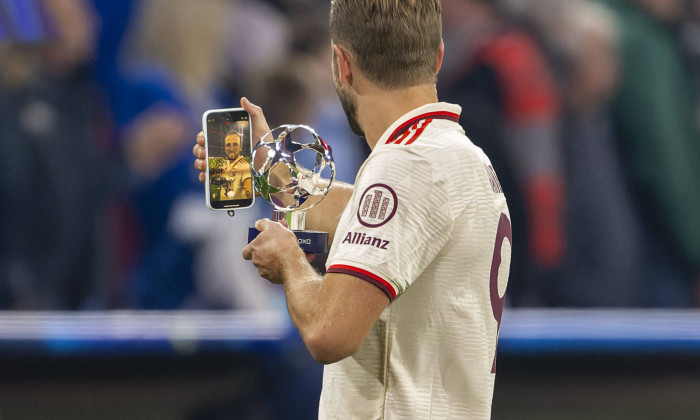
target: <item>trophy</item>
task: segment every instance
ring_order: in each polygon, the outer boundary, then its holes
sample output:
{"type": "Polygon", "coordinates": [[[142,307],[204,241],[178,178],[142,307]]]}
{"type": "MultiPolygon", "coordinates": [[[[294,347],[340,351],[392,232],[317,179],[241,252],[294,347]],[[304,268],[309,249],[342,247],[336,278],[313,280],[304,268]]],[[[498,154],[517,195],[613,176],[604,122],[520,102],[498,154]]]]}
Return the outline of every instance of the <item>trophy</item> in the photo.
{"type": "MultiPolygon", "coordinates": [[[[335,176],[335,167],[330,146],[310,127],[303,125],[283,125],[268,132],[253,149],[252,159],[255,187],[262,197],[274,206],[273,219],[277,221],[286,220],[288,226],[295,234],[302,250],[307,253],[328,253],[328,232],[305,230],[305,212],[320,202],[329,191],[335,176]]],[[[249,228],[249,243],[260,233],[256,228],[249,228]]]]}

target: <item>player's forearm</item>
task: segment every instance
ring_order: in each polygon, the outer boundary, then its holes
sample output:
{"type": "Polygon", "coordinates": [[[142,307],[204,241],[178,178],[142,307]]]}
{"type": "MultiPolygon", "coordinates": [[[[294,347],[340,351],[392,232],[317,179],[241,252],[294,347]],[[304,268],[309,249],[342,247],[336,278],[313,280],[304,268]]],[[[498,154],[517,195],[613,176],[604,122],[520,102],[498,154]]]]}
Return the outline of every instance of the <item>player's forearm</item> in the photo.
{"type": "Polygon", "coordinates": [[[341,293],[329,283],[328,279],[319,275],[307,262],[300,259],[288,266],[284,276],[284,284],[288,311],[293,322],[297,328],[307,348],[314,359],[323,364],[334,363],[355,353],[363,341],[371,324],[367,324],[356,318],[347,316],[350,307],[354,303],[347,301],[347,294],[341,293]]]}
{"type": "Polygon", "coordinates": [[[336,352],[342,350],[336,345],[330,345],[329,341],[323,336],[332,328],[331,319],[326,312],[328,301],[324,296],[324,285],[323,278],[307,263],[305,267],[297,269],[292,275],[288,275],[284,282],[288,311],[293,322],[297,328],[310,354],[320,363],[332,363],[345,357],[344,352],[340,355],[336,352]]]}
{"type": "Polygon", "coordinates": [[[332,243],[335,231],[342,213],[349,202],[353,191],[353,185],[338,181],[334,181],[333,185],[326,196],[322,201],[307,212],[306,223],[306,228],[310,230],[316,230],[325,232],[329,232],[329,241],[332,243]]]}
{"type": "Polygon", "coordinates": [[[287,305],[290,316],[303,338],[314,328],[314,322],[320,318],[320,302],[322,291],[322,277],[305,261],[300,260],[289,266],[285,273],[283,282],[286,296],[287,305]]]}

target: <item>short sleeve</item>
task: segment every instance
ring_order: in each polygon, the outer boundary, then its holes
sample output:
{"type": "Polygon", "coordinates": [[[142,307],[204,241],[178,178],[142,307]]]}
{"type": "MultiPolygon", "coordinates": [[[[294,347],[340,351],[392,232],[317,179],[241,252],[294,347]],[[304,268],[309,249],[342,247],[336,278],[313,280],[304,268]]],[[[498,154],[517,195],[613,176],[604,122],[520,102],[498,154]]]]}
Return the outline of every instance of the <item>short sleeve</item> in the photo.
{"type": "Polygon", "coordinates": [[[358,179],[350,204],[341,218],[328,261],[327,273],[337,272],[353,275],[375,284],[392,300],[405,291],[431,262],[447,242],[454,223],[444,180],[439,177],[431,162],[413,151],[398,146],[382,148],[381,152],[371,156],[358,179]]]}

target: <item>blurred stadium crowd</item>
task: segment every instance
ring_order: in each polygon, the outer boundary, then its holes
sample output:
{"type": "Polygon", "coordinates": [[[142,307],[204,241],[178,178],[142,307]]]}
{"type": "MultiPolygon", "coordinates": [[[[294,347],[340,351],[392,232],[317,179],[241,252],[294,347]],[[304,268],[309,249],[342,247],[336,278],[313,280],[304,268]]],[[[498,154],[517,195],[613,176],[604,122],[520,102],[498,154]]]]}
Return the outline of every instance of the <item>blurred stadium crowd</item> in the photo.
{"type": "MultiPolygon", "coordinates": [[[[271,126],[299,122],[313,126],[333,147],[340,180],[351,182],[369,149],[350,132],[333,88],[327,22],[328,0],[0,0],[0,160],[3,170],[0,187],[0,309],[240,309],[284,308],[280,290],[258,279],[254,268],[240,257],[249,225],[271,211],[264,201],[232,218],[205,208],[203,186],[197,182],[191,150],[204,110],[237,106],[242,94],[263,107],[271,126]]],[[[440,99],[463,106],[462,123],[469,137],[489,154],[509,200],[515,239],[508,300],[511,306],[624,307],[697,307],[700,260],[700,10],[699,0],[443,0],[445,59],[437,82],[440,99]]]]}

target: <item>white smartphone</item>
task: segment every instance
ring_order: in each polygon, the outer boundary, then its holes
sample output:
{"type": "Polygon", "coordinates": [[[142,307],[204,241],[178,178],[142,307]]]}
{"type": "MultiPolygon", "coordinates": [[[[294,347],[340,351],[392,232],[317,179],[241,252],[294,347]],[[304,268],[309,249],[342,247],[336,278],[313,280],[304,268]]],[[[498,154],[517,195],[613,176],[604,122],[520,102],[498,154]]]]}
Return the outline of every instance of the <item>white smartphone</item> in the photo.
{"type": "Polygon", "coordinates": [[[206,161],[206,178],[205,185],[207,206],[213,210],[231,210],[251,207],[254,203],[255,194],[254,190],[253,171],[251,164],[252,146],[252,131],[249,114],[241,108],[207,110],[202,117],[203,130],[205,137],[206,161]]]}

